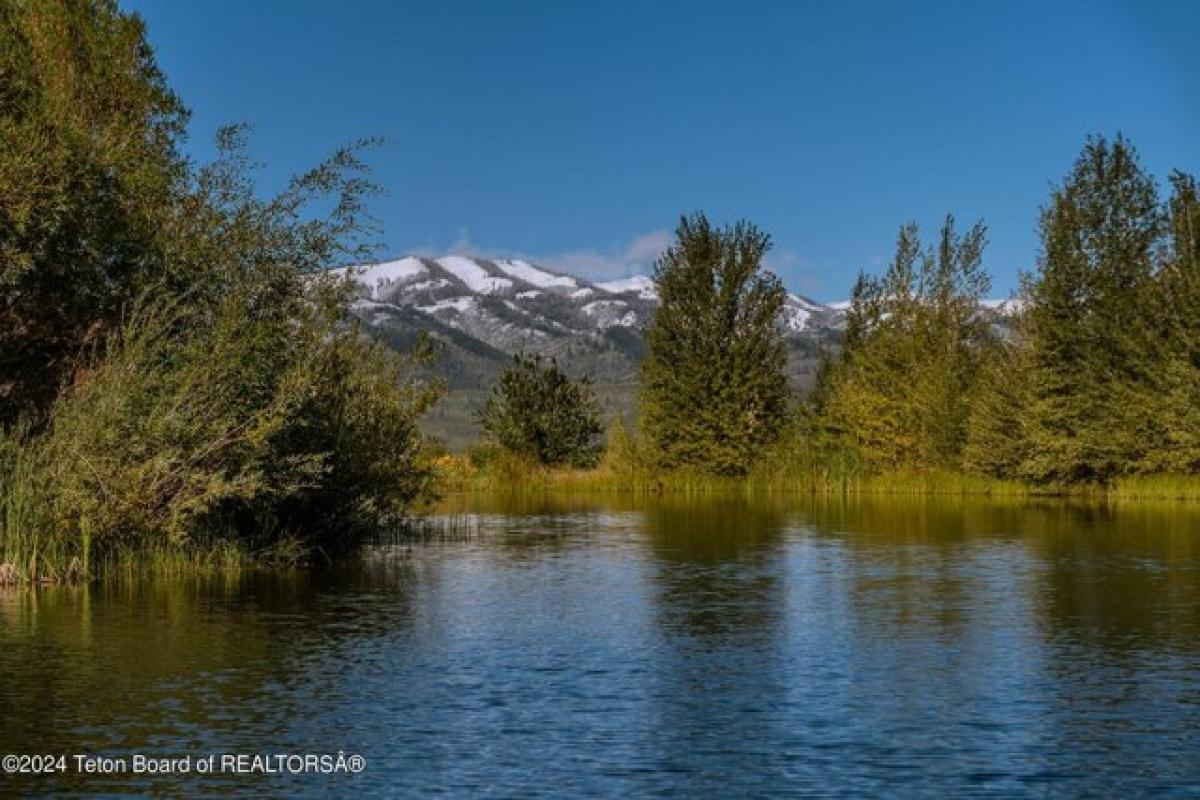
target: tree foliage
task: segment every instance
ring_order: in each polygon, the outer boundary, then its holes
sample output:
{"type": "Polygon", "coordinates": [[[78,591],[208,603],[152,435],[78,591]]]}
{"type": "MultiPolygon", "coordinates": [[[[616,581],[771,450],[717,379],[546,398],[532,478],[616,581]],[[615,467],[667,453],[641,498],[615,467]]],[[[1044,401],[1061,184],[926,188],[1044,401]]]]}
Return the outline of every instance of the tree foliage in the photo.
{"type": "Polygon", "coordinates": [[[986,231],[981,222],[963,234],[957,234],[953,217],[946,217],[936,245],[923,249],[915,223],[901,228],[893,261],[881,279],[860,274],[853,292],[841,358],[823,372],[817,394],[823,426],[856,445],[865,463],[875,470],[958,467],[967,433],[968,399],[991,341],[990,313],[980,304],[991,284],[981,267],[986,231]]]}
{"type": "Polygon", "coordinates": [[[1041,480],[1091,480],[1107,478],[1140,459],[1146,441],[1139,428],[1147,410],[1141,389],[1154,379],[1155,366],[1149,352],[1157,337],[1148,305],[1156,275],[1156,257],[1163,230],[1162,212],[1153,180],[1141,169],[1133,147],[1120,136],[1111,143],[1102,138],[1089,139],[1070,174],[1043,211],[1041,220],[1042,250],[1036,275],[1027,281],[1029,345],[1033,352],[1030,456],[1023,471],[1027,476],[1041,480]]]}
{"type": "Polygon", "coordinates": [[[0,1],[0,422],[10,421],[32,405],[45,409],[77,363],[77,356],[115,324],[125,305],[149,282],[160,278],[163,271],[164,228],[168,228],[187,168],[177,149],[188,115],[155,64],[140,17],[119,12],[114,2],[17,2],[0,1]]]}
{"type": "Polygon", "coordinates": [[[514,356],[514,363],[502,373],[484,407],[478,414],[478,421],[486,438],[513,454],[531,457],[546,466],[566,464],[577,467],[594,466],[602,451],[599,407],[589,379],[571,380],[554,359],[546,360],[539,356],[520,353],[514,356]]]}
{"type": "Polygon", "coordinates": [[[787,413],[790,394],[784,370],[786,353],[778,325],[786,291],[776,276],[763,270],[762,262],[771,245],[769,236],[745,221],[720,230],[700,213],[680,220],[675,241],[656,263],[654,274],[660,305],[646,335],[647,352],[641,369],[640,425],[660,468],[693,467],[719,474],[744,474],[763,449],[777,437],[787,413]]]}
{"type": "Polygon", "coordinates": [[[367,256],[373,227],[364,204],[375,190],[360,155],[364,142],[349,146],[293,180],[277,197],[259,199],[241,127],[221,130],[216,161],[196,169],[177,152],[186,114],[155,65],[141,21],[105,0],[0,1],[0,429],[0,545],[11,554],[15,540],[40,542],[20,553],[25,574],[55,572],[51,551],[81,559],[139,542],[182,543],[216,536],[263,550],[285,541],[326,550],[400,517],[428,483],[416,421],[441,390],[417,376],[428,348],[401,356],[363,338],[347,314],[351,285],[326,273],[327,268],[367,256]]]}
{"type": "Polygon", "coordinates": [[[1142,430],[1148,439],[1134,470],[1145,473],[1162,472],[1189,474],[1200,472],[1200,200],[1195,177],[1176,171],[1171,177],[1172,194],[1164,210],[1166,233],[1157,248],[1161,266],[1149,290],[1150,297],[1144,308],[1150,314],[1151,347],[1148,353],[1150,365],[1146,373],[1148,380],[1142,392],[1149,430],[1142,430]]]}
{"type": "Polygon", "coordinates": [[[985,473],[1046,483],[1104,483],[1122,475],[1163,473],[1194,474],[1200,469],[1200,279],[1197,272],[1196,230],[1200,214],[1193,177],[1177,172],[1171,177],[1172,195],[1163,203],[1154,180],[1141,167],[1134,147],[1125,139],[1089,138],[1067,178],[1054,191],[1040,218],[1042,243],[1037,272],[1024,278],[1022,312],[986,380],[974,396],[968,466],[985,473]]]}
{"type": "Polygon", "coordinates": [[[980,304],[990,285],[979,264],[985,238],[982,225],[958,236],[949,218],[935,247],[922,250],[914,226],[902,229],[894,260],[882,279],[860,276],[853,293],[841,355],[824,368],[809,406],[811,434],[851,442],[870,470],[951,469],[1039,483],[1106,483],[1121,475],[1200,472],[1200,281],[1198,246],[1200,211],[1195,178],[1178,171],[1171,176],[1171,196],[1164,202],[1127,139],[1089,138],[1065,181],[1054,190],[1040,217],[1041,246],[1036,273],[1022,277],[1022,294],[1001,318],[980,304]]]}

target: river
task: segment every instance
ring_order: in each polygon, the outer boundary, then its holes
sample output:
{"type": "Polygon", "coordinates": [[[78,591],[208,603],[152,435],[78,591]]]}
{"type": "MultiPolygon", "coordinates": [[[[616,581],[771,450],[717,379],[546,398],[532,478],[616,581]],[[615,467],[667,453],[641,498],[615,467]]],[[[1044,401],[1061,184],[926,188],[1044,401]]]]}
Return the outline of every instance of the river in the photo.
{"type": "Polygon", "coordinates": [[[444,511],[452,532],[416,543],[380,545],[335,566],[203,579],[129,581],[0,593],[0,753],[65,757],[41,776],[0,773],[0,794],[72,792],[342,796],[740,796],[1059,796],[1200,793],[1200,506],[884,498],[780,501],[732,498],[688,501],[553,497],[522,499],[455,498],[444,511]],[[133,770],[133,757],[176,758],[167,775],[133,770]]]}

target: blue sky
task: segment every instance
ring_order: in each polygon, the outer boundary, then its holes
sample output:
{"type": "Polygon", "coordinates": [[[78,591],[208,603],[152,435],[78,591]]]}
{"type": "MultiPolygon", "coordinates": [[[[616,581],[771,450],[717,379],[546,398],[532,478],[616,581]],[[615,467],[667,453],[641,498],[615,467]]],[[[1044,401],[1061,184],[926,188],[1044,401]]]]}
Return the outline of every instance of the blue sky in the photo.
{"type": "Polygon", "coordinates": [[[200,160],[210,157],[212,133],[224,122],[250,121],[267,190],[350,139],[377,135],[389,141],[370,158],[389,194],[373,205],[384,228],[385,256],[410,252],[520,255],[599,279],[646,271],[681,213],[702,210],[719,221],[749,218],[770,232],[777,243],[770,263],[792,289],[825,301],[845,297],[858,269],[881,270],[902,222],[916,219],[929,234],[950,210],[965,224],[984,217],[991,231],[986,259],[999,297],[1016,287],[1016,274],[1036,261],[1036,212],[1090,133],[1126,133],[1161,181],[1173,167],[1200,172],[1200,1],[1109,2],[641,2],[568,0],[507,2],[309,2],[137,0],[123,4],[145,16],[160,63],[194,114],[188,148],[200,160]]]}

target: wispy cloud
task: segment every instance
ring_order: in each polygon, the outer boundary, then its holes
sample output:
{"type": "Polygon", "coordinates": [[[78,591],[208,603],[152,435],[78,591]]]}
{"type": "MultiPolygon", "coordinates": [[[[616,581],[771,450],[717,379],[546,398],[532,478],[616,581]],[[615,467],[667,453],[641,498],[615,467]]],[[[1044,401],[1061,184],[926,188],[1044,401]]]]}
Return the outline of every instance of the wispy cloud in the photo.
{"type": "Polygon", "coordinates": [[[780,277],[789,288],[807,296],[815,296],[822,293],[824,272],[816,263],[801,256],[793,250],[771,250],[764,260],[764,266],[780,277]]]}
{"type": "MultiPolygon", "coordinates": [[[[468,230],[460,230],[452,243],[443,247],[425,246],[413,250],[412,254],[429,258],[451,254],[490,259],[521,259],[593,281],[612,280],[651,272],[655,261],[672,241],[672,234],[666,228],[649,231],[607,250],[581,249],[549,253],[535,253],[509,248],[491,248],[480,246],[473,241],[468,230]]],[[[791,250],[771,250],[764,265],[783,279],[785,283],[804,294],[817,295],[824,289],[823,272],[816,264],[791,250]]]]}
{"type": "Polygon", "coordinates": [[[593,280],[606,280],[626,277],[637,274],[649,274],[655,261],[672,240],[667,230],[656,230],[637,236],[625,245],[608,251],[590,250],[578,250],[544,255],[540,259],[546,266],[593,280]]]}
{"type": "Polygon", "coordinates": [[[424,246],[414,250],[412,254],[428,257],[452,254],[492,259],[499,258],[519,258],[593,281],[617,279],[650,272],[654,262],[671,241],[671,234],[664,229],[640,234],[626,243],[607,250],[581,249],[555,253],[533,253],[503,248],[488,248],[480,246],[472,241],[468,231],[461,229],[455,240],[447,247],[439,248],[424,246]]]}

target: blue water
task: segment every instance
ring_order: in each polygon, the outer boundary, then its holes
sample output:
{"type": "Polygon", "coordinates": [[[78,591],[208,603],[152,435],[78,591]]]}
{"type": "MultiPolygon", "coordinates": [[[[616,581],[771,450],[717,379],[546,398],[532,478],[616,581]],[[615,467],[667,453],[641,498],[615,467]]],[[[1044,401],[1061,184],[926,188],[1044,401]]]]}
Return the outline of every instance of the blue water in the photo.
{"type": "Polygon", "coordinates": [[[82,775],[75,770],[36,776],[0,775],[0,794],[96,792],[336,796],[965,796],[1200,795],[1200,513],[1196,509],[882,500],[819,504],[620,502],[578,499],[524,503],[461,501],[454,536],[416,544],[381,546],[336,567],[201,581],[158,581],[0,594],[0,752],[172,756],[292,753],[362,754],[366,768],[354,774],[82,775]]]}

